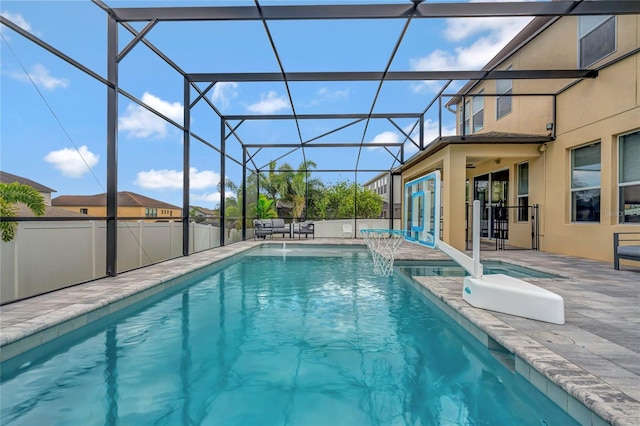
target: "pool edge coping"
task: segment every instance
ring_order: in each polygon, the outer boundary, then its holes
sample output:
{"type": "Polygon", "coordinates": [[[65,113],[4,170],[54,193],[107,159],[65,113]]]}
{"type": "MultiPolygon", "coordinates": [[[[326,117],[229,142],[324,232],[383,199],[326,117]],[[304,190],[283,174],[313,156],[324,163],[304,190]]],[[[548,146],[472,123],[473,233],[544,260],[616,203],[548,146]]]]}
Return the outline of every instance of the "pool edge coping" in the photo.
{"type": "Polygon", "coordinates": [[[427,292],[426,296],[442,311],[481,343],[491,350],[491,338],[516,357],[516,372],[520,375],[581,423],[595,425],[610,424],[617,426],[634,426],[640,424],[640,403],[628,395],[608,384],[596,376],[590,373],[496,317],[490,311],[473,307],[462,299],[462,295],[454,296],[451,290],[435,281],[440,277],[414,277],[413,281],[427,292]],[[593,414],[587,423],[583,422],[585,413],[580,413],[580,407],[572,403],[571,398],[593,414]],[[569,398],[564,402],[558,394],[559,389],[569,398]],[[619,402],[611,402],[603,399],[603,394],[619,402]],[[597,392],[593,391],[595,385],[597,392]]]}

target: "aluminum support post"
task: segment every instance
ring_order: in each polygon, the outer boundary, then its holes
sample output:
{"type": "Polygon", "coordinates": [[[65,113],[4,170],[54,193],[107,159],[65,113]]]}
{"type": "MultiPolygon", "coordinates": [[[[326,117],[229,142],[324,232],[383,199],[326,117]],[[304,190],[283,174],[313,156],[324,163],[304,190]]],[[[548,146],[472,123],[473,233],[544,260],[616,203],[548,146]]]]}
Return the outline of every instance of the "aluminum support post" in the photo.
{"type": "Polygon", "coordinates": [[[190,199],[189,195],[190,187],[190,99],[190,81],[185,76],[184,81],[183,126],[183,202],[182,225],[182,252],[183,256],[189,256],[189,246],[190,248],[189,233],[190,199]]]}
{"type": "Polygon", "coordinates": [[[226,154],[225,141],[226,137],[225,133],[226,120],[221,117],[220,124],[220,177],[221,181],[220,198],[220,247],[225,245],[226,220],[225,207],[226,196],[225,193],[226,187],[225,166],[226,154]]]}
{"type": "Polygon", "coordinates": [[[107,79],[112,86],[107,86],[107,177],[106,200],[106,275],[113,277],[118,274],[117,263],[117,212],[118,208],[117,191],[118,187],[117,182],[118,169],[117,158],[118,106],[118,65],[117,61],[118,51],[118,23],[111,16],[107,16],[107,79]]]}

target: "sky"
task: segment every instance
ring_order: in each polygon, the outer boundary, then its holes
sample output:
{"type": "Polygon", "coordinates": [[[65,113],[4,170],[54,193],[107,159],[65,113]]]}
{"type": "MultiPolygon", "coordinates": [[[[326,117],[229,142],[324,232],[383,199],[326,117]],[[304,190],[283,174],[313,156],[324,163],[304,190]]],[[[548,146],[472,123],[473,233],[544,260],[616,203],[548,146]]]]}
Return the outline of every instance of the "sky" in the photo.
{"type": "MultiPolygon", "coordinates": [[[[51,196],[100,194],[106,191],[106,86],[3,25],[0,29],[0,170],[36,181],[57,191],[51,196]]],[[[205,95],[223,115],[306,114],[370,113],[373,105],[373,113],[422,113],[445,82],[384,82],[374,105],[379,82],[290,82],[291,100],[284,82],[241,83],[219,82],[205,95]]],[[[384,71],[407,20],[307,21],[269,21],[267,26],[285,72],[336,71],[384,71]]],[[[160,22],[145,37],[186,72],[280,72],[280,67],[262,22],[160,22]]],[[[118,102],[118,190],[134,192],[176,205],[182,206],[182,131],[121,95],[118,102]]],[[[531,18],[461,18],[453,19],[413,19],[391,63],[390,71],[431,70],[480,70],[531,18]]],[[[88,0],[66,1],[1,1],[1,15],[103,77],[107,75],[106,12],[88,0]]],[[[416,119],[362,120],[319,120],[271,120],[229,121],[244,144],[298,143],[316,138],[318,143],[402,142],[414,126],[416,119]],[[340,131],[323,136],[326,132],[343,127],[340,131]]],[[[314,148],[298,149],[272,147],[249,150],[251,168],[265,168],[273,159],[296,167],[306,159],[316,162],[318,170],[342,170],[338,172],[317,172],[315,176],[330,184],[343,179],[363,183],[379,173],[345,171],[350,170],[389,170],[400,149],[383,147],[326,149],[314,148]]],[[[183,81],[180,75],[144,45],[138,44],[119,64],[119,87],[180,125],[183,119],[183,81]]],[[[214,209],[219,202],[220,153],[191,137],[190,204],[214,209]]],[[[221,118],[202,99],[191,109],[191,130],[216,148],[220,146],[221,118]]],[[[109,7],[226,6],[254,6],[254,1],[104,1],[109,7]]],[[[425,113],[425,143],[438,136],[438,102],[425,113]]],[[[225,176],[237,184],[242,182],[242,167],[234,161],[226,161],[225,176]]],[[[442,135],[455,134],[455,115],[443,108],[442,135]]],[[[233,134],[226,141],[227,153],[242,163],[242,148],[233,134]]],[[[320,1],[262,1],[260,5],[328,4],[320,1]]],[[[121,26],[118,34],[120,50],[130,42],[132,35],[121,26]]],[[[405,160],[418,151],[408,140],[405,144],[405,160]]],[[[454,82],[445,93],[453,93],[466,82],[454,82]]],[[[408,4],[409,0],[388,0],[383,3],[408,4]]],[[[131,23],[136,30],[144,28],[145,23],[131,23]]],[[[383,4],[353,0],[347,3],[383,4]]],[[[204,91],[208,83],[197,84],[204,91]]],[[[192,101],[198,93],[191,89],[192,101]]],[[[412,136],[418,138],[416,126],[412,136]]]]}

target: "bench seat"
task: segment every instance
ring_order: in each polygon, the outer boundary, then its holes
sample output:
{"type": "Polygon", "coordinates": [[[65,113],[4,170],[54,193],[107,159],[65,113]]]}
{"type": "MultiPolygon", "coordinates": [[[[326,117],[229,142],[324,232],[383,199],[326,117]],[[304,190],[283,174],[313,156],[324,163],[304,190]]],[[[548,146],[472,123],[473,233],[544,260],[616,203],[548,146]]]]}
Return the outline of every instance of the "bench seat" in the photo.
{"type": "Polygon", "coordinates": [[[613,234],[614,252],[614,269],[619,270],[620,268],[620,259],[636,261],[640,261],[640,244],[636,244],[640,241],[640,232],[622,232],[613,234]]]}

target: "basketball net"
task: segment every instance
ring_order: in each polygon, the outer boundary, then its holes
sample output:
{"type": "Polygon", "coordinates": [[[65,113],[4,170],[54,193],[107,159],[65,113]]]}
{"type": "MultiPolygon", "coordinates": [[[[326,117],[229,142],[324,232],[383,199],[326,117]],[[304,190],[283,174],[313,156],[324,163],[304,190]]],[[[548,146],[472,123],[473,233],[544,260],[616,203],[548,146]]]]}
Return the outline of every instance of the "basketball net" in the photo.
{"type": "Polygon", "coordinates": [[[397,249],[405,237],[405,231],[388,229],[364,229],[360,231],[372,255],[374,267],[373,271],[377,275],[387,277],[393,275],[393,265],[397,249]]]}

